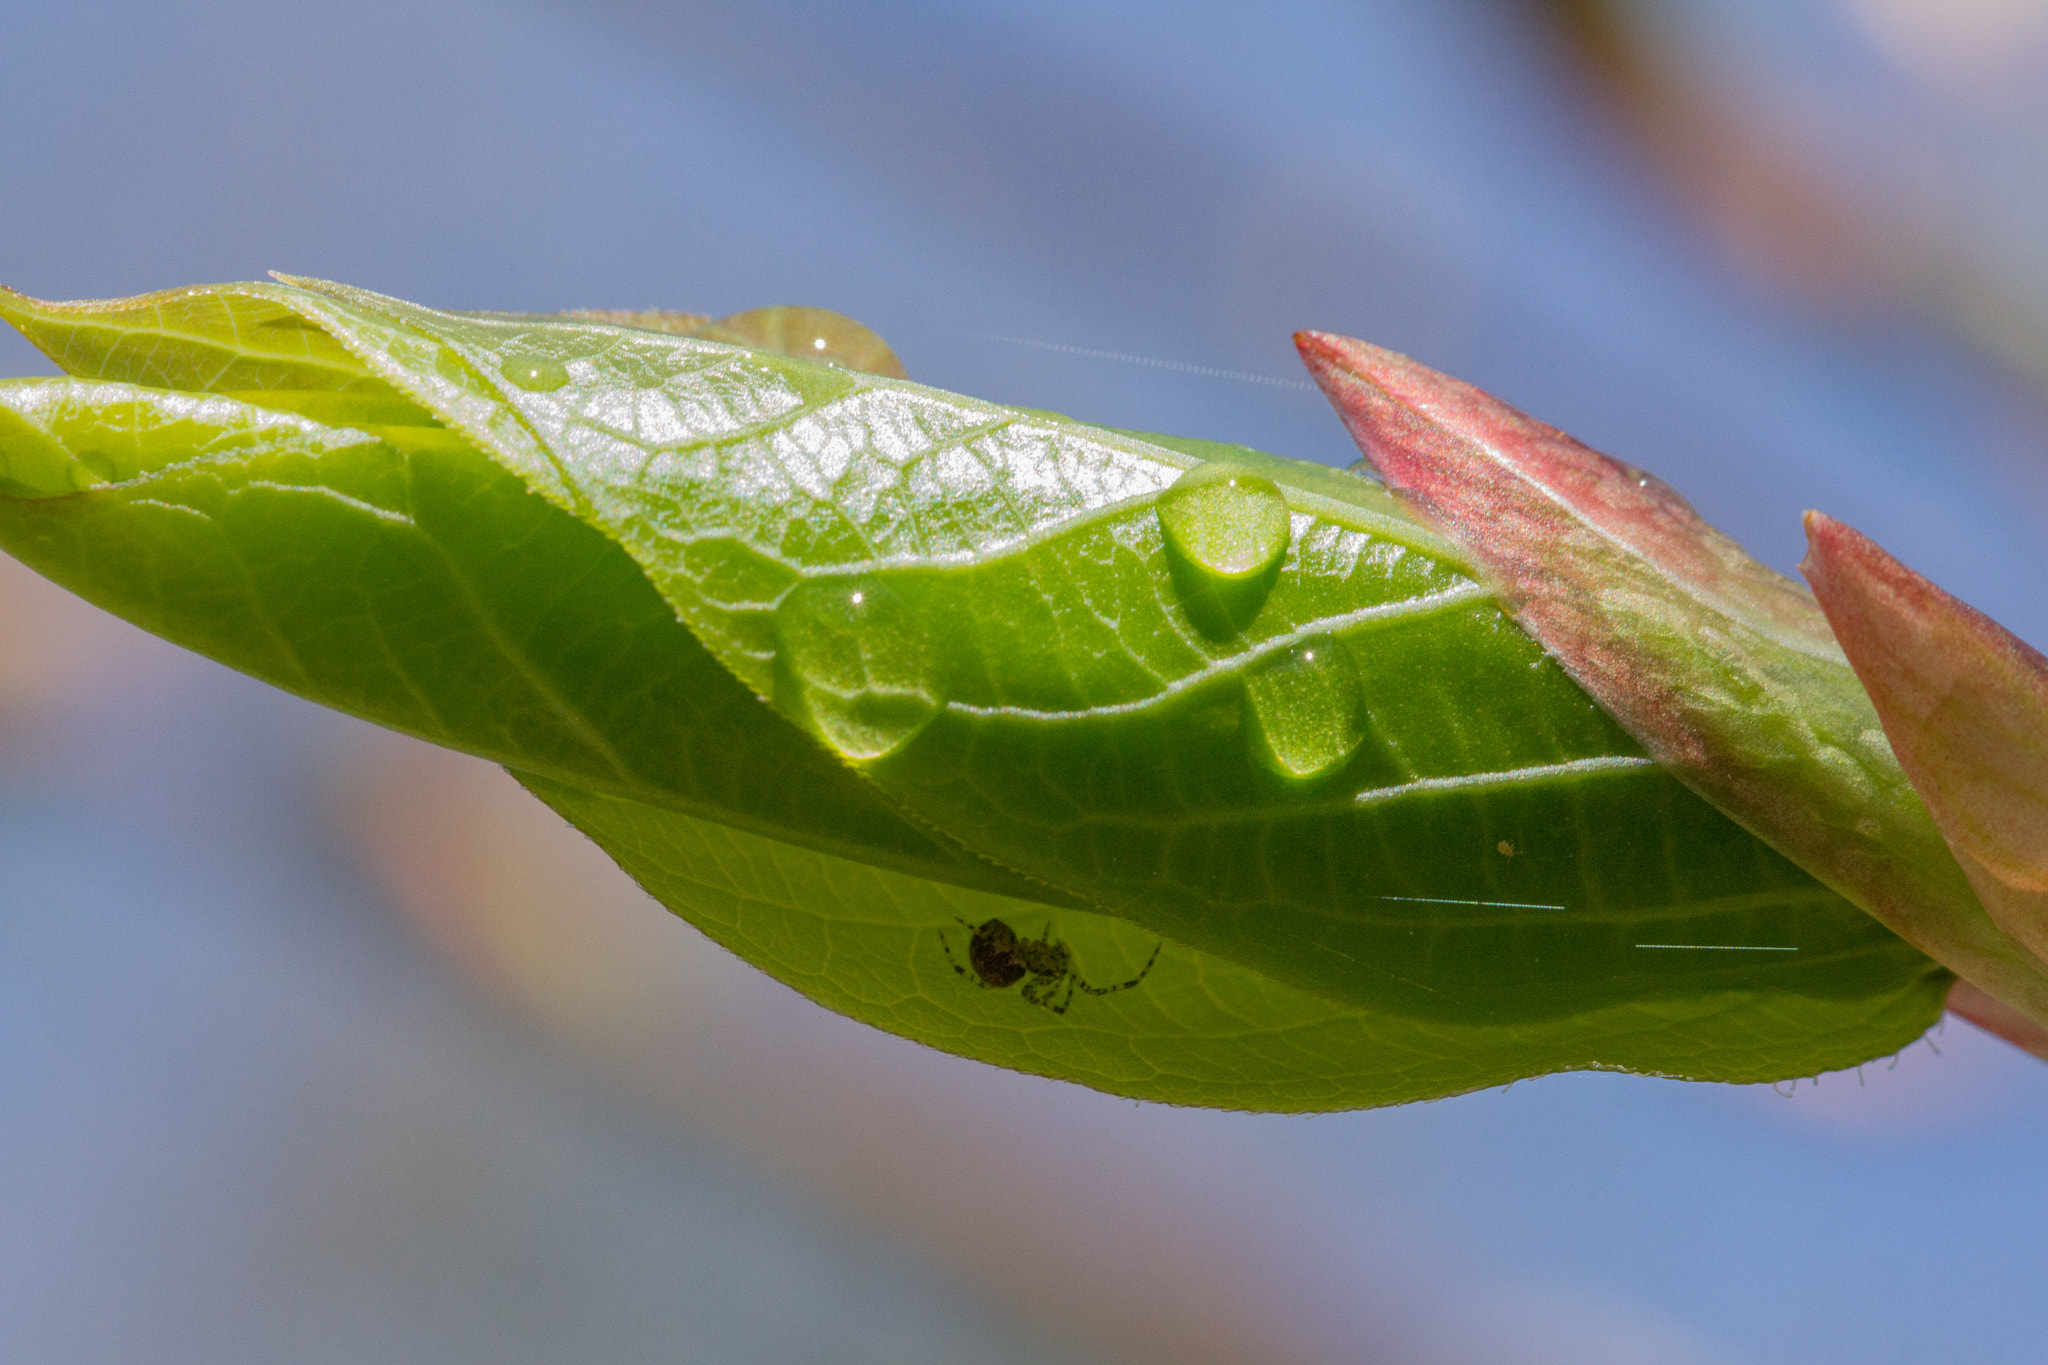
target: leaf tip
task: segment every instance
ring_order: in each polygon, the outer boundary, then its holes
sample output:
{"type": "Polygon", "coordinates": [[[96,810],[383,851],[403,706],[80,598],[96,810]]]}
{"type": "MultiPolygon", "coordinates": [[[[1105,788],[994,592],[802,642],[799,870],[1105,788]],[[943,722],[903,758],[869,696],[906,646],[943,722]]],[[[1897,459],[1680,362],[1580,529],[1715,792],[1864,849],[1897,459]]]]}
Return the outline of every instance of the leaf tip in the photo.
{"type": "Polygon", "coordinates": [[[1804,518],[1810,546],[1801,567],[1849,661],[1874,704],[1894,752],[1999,927],[2048,961],[2048,659],[1988,616],[1946,592],[1853,528],[1815,511],[1804,518]]]}
{"type": "Polygon", "coordinates": [[[1338,365],[1342,342],[1349,340],[1337,334],[1311,329],[1302,329],[1293,333],[1293,341],[1303,361],[1320,381],[1325,372],[1338,365]]]}
{"type": "Polygon", "coordinates": [[[23,330],[23,323],[31,317],[39,304],[33,297],[0,283],[0,318],[19,330],[23,330]]]}
{"type": "Polygon", "coordinates": [[[1359,339],[1306,328],[1293,334],[1297,351],[1314,379],[1351,430],[1369,460],[1384,469],[1382,454],[1367,440],[1375,422],[1382,425],[1402,410],[1404,396],[1396,393],[1395,375],[1403,369],[1422,369],[1405,356],[1359,339]]]}
{"type": "Polygon", "coordinates": [[[1801,518],[1809,546],[1798,567],[1827,612],[1839,639],[1846,621],[1836,619],[1838,613],[1852,610],[1851,597],[1866,598],[1879,591],[1895,597],[1903,590],[1926,601],[1925,593],[1941,591],[1894,559],[1862,533],[1818,510],[1808,509],[1801,518]],[[1832,595],[1836,607],[1827,606],[1832,595]]]}

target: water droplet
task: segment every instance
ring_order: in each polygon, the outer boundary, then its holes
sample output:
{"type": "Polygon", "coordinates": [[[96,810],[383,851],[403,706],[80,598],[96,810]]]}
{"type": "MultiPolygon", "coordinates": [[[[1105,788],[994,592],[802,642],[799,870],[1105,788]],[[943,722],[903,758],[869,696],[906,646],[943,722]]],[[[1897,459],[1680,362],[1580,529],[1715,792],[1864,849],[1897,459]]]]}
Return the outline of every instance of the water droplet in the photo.
{"type": "Polygon", "coordinates": [[[889,587],[869,575],[806,580],[787,593],[774,616],[780,700],[792,706],[826,742],[850,758],[863,761],[882,758],[903,747],[937,716],[941,703],[930,640],[915,612],[889,587]]]}
{"type": "Polygon", "coordinates": [[[1222,462],[1208,462],[1188,470],[1158,498],[1157,513],[1168,544],[1194,566],[1215,577],[1231,580],[1253,579],[1274,567],[1284,555],[1291,537],[1288,506],[1275,483],[1261,474],[1222,462]]]}
{"type": "Polygon", "coordinates": [[[899,359],[880,336],[850,317],[829,310],[794,306],[772,306],[730,315],[696,328],[691,335],[805,359],[820,360],[838,367],[897,378],[907,377],[899,359]]]}
{"type": "Polygon", "coordinates": [[[1271,660],[1245,681],[1246,694],[1257,753],[1267,766],[1284,777],[1303,779],[1319,776],[1345,763],[1365,740],[1362,694],[1355,663],[1347,647],[1330,636],[1310,638],[1271,660]]]}
{"type": "Polygon", "coordinates": [[[551,392],[562,387],[569,382],[570,376],[566,366],[558,360],[540,356],[513,355],[507,357],[500,366],[501,373],[511,383],[524,390],[532,392],[551,392]]]}
{"type": "Polygon", "coordinates": [[[1619,465],[1624,477],[1638,488],[1650,494],[1653,498],[1689,512],[1692,508],[1688,500],[1671,485],[1661,478],[1638,467],[1626,463],[1619,465]]]}

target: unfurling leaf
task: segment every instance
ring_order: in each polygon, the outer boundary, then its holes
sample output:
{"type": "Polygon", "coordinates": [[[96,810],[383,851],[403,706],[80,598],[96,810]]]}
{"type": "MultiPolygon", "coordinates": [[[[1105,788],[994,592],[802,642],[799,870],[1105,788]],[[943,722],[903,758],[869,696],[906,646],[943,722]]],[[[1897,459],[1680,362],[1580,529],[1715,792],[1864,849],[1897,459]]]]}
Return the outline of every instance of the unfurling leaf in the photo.
{"type": "Polygon", "coordinates": [[[1364,342],[1305,332],[1296,343],[1367,457],[1415,515],[1456,542],[1522,626],[1658,760],[1694,790],[1949,967],[2037,1022],[2048,1023],[2048,969],[1988,917],[1891,751],[1877,715],[1810,593],[1750,557],[1659,481],[1516,411],[1474,387],[1364,342]]]}
{"type": "Polygon", "coordinates": [[[944,1049],[1125,1094],[1204,1105],[1303,1110],[1398,1102],[1579,1066],[1745,1081],[1807,1074],[1895,1051],[1936,1018],[1949,975],[1675,781],[1511,623],[1462,555],[1368,481],[1235,446],[1118,432],[946,393],[856,368],[592,318],[443,313],[319,282],[285,281],[82,305],[0,302],[75,378],[0,384],[0,544],[95,602],[303,695],[504,763],[679,913],[758,966],[835,1009],[944,1049]],[[1000,972],[968,956],[974,942],[1011,944],[1000,972]]]}
{"type": "Polygon", "coordinates": [[[1995,922],[2042,960],[2048,961],[2048,659],[1989,618],[1935,586],[1850,527],[1813,511],[1806,518],[1810,552],[1802,567],[1852,665],[1876,706],[1892,748],[1995,922]]]}

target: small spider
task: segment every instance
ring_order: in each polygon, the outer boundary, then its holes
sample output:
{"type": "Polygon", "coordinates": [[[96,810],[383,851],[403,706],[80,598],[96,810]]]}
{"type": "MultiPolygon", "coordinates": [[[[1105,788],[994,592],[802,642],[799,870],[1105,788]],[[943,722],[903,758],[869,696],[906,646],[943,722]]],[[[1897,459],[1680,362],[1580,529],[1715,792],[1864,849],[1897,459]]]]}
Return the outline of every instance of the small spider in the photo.
{"type": "Polygon", "coordinates": [[[993,917],[977,926],[963,919],[958,922],[971,932],[966,953],[972,971],[955,960],[942,930],[939,939],[955,972],[972,978],[983,988],[1005,989],[1023,980],[1022,997],[1061,1016],[1067,1012],[1076,989],[1097,997],[1136,986],[1149,974],[1159,954],[1159,945],[1136,976],[1119,984],[1107,986],[1090,985],[1073,967],[1070,951],[1064,943],[1050,940],[1050,922],[1037,940],[1022,940],[1005,921],[993,917]]]}

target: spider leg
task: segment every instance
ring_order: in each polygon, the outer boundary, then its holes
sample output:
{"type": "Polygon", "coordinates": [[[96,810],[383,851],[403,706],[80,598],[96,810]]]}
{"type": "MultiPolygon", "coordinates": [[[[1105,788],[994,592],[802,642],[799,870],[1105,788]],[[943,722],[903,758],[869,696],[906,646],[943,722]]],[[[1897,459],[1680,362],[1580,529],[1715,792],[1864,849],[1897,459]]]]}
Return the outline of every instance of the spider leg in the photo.
{"type": "Polygon", "coordinates": [[[1048,1010],[1056,1015],[1064,1015],[1070,1005],[1073,993],[1072,984],[1074,978],[1071,972],[1056,974],[1041,974],[1033,976],[1026,984],[1021,994],[1032,1003],[1048,1010]],[[1059,998],[1059,989],[1063,983],[1069,987],[1064,998],[1059,998]]]}
{"type": "Polygon", "coordinates": [[[949,964],[956,973],[975,981],[979,984],[986,984],[980,982],[978,977],[971,974],[958,963],[951,953],[949,943],[946,938],[944,931],[940,929],[939,935],[943,949],[949,964]]]}
{"type": "Polygon", "coordinates": [[[1055,1014],[1065,1014],[1065,1003],[1055,1003],[1055,997],[1059,987],[1067,977],[1042,974],[1031,977],[1021,993],[1028,1001],[1055,1014]]]}
{"type": "Polygon", "coordinates": [[[1087,982],[1075,973],[1073,979],[1078,988],[1090,994],[1099,996],[1131,988],[1139,984],[1151,971],[1163,946],[1163,939],[1154,949],[1144,966],[1133,978],[1115,985],[1096,986],[1087,982]]]}
{"type": "Polygon", "coordinates": [[[1047,1004],[1055,1015],[1063,1016],[1069,1009],[1073,1000],[1075,987],[1079,980],[1079,976],[1070,972],[1064,979],[1067,984],[1066,994],[1057,1005],[1047,1004]]]}

